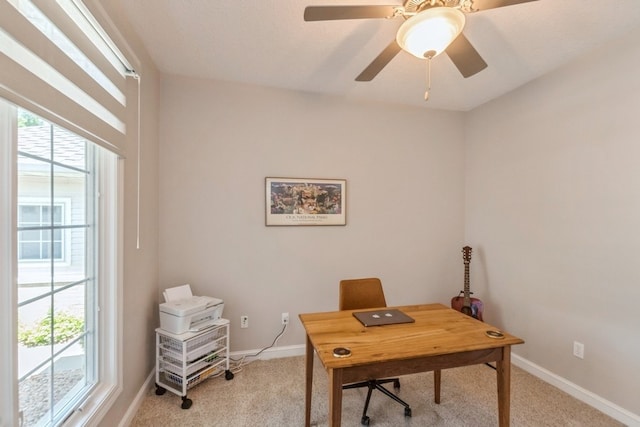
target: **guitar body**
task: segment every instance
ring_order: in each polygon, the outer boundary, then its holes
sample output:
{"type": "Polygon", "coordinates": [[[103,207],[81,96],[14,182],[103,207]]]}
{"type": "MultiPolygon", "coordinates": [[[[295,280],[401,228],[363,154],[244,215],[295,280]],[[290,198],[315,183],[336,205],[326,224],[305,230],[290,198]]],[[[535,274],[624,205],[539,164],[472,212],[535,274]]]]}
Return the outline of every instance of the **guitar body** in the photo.
{"type": "Polygon", "coordinates": [[[483,322],[482,313],[483,315],[483,303],[480,299],[471,297],[470,300],[470,306],[464,306],[464,296],[457,296],[451,299],[451,307],[456,310],[475,318],[483,322]]]}
{"type": "Polygon", "coordinates": [[[479,298],[471,298],[469,274],[469,264],[470,264],[472,248],[468,246],[464,246],[462,251],[463,253],[463,259],[465,268],[464,283],[464,290],[459,292],[458,296],[452,298],[451,303],[452,308],[481,321],[483,321],[482,315],[483,313],[483,303],[479,298]]]}

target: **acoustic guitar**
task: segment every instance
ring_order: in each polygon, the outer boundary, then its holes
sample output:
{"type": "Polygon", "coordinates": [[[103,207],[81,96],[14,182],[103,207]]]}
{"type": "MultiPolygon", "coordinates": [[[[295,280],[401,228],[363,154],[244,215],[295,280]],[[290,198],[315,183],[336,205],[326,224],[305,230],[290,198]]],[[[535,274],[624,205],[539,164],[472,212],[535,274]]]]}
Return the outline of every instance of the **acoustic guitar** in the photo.
{"type": "Polygon", "coordinates": [[[464,289],[456,297],[452,298],[451,303],[452,308],[481,321],[483,320],[482,316],[483,312],[483,304],[480,299],[471,297],[469,273],[469,266],[471,259],[472,248],[466,245],[462,250],[465,270],[464,277],[464,289]]]}

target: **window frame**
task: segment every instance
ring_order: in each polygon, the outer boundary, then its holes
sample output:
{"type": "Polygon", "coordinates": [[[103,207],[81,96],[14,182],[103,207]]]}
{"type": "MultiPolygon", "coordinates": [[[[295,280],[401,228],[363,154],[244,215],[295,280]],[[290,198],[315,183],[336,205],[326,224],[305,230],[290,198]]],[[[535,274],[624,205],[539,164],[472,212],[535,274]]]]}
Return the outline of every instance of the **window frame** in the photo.
{"type": "Polygon", "coordinates": [[[17,205],[16,176],[17,146],[17,117],[15,108],[11,108],[7,102],[0,101],[0,122],[7,126],[0,126],[0,175],[0,231],[0,310],[10,315],[0,317],[0,345],[4,348],[10,350],[4,352],[4,363],[0,363],[0,377],[5,378],[11,378],[15,380],[0,382],[0,425],[12,426],[17,425],[18,415],[18,395],[17,372],[18,368],[17,339],[17,291],[14,274],[17,264],[17,256],[16,252],[17,236],[15,232],[17,225],[17,220],[13,207],[17,205]]]}
{"type": "Polygon", "coordinates": [[[79,425],[96,426],[106,414],[123,390],[122,346],[123,328],[123,312],[122,308],[123,294],[123,244],[124,230],[123,226],[124,204],[124,159],[115,155],[109,159],[105,156],[99,156],[98,161],[102,179],[97,179],[98,204],[96,214],[100,217],[97,235],[101,243],[96,253],[98,268],[98,279],[103,286],[99,286],[99,309],[96,328],[100,332],[98,344],[99,351],[94,354],[102,356],[96,365],[98,382],[90,395],[65,421],[64,425],[79,425]],[[115,185],[104,185],[111,180],[115,185]]]}

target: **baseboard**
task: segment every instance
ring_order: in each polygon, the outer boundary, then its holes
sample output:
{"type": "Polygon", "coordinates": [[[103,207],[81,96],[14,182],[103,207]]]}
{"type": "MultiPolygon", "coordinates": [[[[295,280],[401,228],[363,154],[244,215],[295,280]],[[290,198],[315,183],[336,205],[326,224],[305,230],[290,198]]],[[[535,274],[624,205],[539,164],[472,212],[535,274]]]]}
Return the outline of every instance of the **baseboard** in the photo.
{"type": "Polygon", "coordinates": [[[230,358],[244,357],[253,358],[256,360],[267,360],[277,358],[300,356],[305,355],[305,345],[294,345],[290,346],[283,346],[270,348],[260,352],[260,350],[252,350],[237,352],[230,352],[230,358]],[[256,353],[261,353],[256,356],[255,357],[256,353]]]}
{"type": "Polygon", "coordinates": [[[550,384],[567,393],[573,397],[602,412],[622,423],[630,427],[640,427],[640,416],[629,411],[587,390],[553,373],[530,361],[512,353],[512,363],[516,366],[550,384]]]}
{"type": "Polygon", "coordinates": [[[131,403],[125,414],[118,425],[118,427],[126,427],[130,425],[134,418],[143,401],[146,396],[147,392],[152,385],[155,384],[155,366],[151,373],[150,373],[140,389],[131,403]]]}
{"type": "MultiPolygon", "coordinates": [[[[512,363],[516,366],[567,393],[577,399],[597,409],[629,427],[640,427],[640,416],[633,413],[555,374],[516,354],[512,353],[512,363]]],[[[286,346],[270,348],[263,351],[257,350],[230,352],[230,358],[244,357],[259,360],[267,360],[277,358],[300,356],[305,355],[305,345],[286,346]]],[[[152,371],[135,397],[118,427],[127,427],[132,421],[150,387],[154,384],[156,371],[152,371]]]]}

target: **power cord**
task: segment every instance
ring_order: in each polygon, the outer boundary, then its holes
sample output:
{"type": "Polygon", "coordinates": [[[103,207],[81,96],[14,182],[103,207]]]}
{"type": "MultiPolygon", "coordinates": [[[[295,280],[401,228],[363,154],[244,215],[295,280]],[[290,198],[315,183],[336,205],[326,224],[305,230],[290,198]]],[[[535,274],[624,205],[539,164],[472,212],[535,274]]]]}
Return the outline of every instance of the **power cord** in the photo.
{"type": "Polygon", "coordinates": [[[245,362],[245,358],[254,358],[258,356],[266,350],[272,348],[276,344],[278,340],[285,332],[288,326],[288,323],[285,323],[281,331],[277,334],[272,343],[268,346],[263,348],[256,353],[255,354],[245,355],[240,358],[236,359],[230,357],[230,365],[234,364],[232,369],[230,366],[230,370],[234,373],[242,371],[243,366],[251,362],[245,362]]]}

